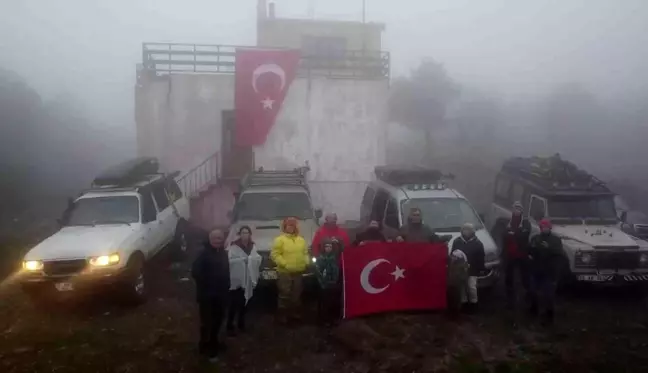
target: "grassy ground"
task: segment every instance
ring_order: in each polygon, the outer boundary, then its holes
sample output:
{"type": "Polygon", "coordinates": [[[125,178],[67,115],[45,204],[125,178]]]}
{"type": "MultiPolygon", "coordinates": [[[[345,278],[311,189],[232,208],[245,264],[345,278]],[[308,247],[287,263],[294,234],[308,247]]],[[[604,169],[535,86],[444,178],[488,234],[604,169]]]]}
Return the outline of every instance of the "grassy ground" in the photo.
{"type": "Polygon", "coordinates": [[[557,325],[551,330],[542,329],[534,321],[508,313],[502,308],[498,292],[483,297],[481,313],[452,322],[440,313],[382,315],[347,321],[332,329],[321,329],[313,323],[314,306],[307,303],[304,322],[288,327],[275,326],[271,313],[256,308],[250,316],[251,332],[228,341],[229,348],[217,366],[206,364],[195,352],[197,313],[193,298],[193,285],[187,278],[189,261],[174,270],[163,257],[152,265],[150,302],[134,309],[115,305],[112,298],[101,295],[83,299],[72,299],[54,308],[36,309],[8,279],[0,289],[0,372],[201,372],[224,371],[251,372],[534,372],[639,372],[648,370],[648,319],[643,301],[632,291],[582,290],[577,297],[562,298],[559,304],[557,325]]]}

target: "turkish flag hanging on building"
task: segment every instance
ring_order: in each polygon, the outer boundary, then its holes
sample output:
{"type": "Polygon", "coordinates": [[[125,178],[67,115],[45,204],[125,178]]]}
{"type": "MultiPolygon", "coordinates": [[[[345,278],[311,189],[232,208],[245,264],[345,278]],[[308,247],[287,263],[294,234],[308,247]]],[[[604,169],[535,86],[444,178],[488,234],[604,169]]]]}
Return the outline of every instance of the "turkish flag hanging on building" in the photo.
{"type": "Polygon", "coordinates": [[[448,250],[446,244],[408,243],[380,243],[376,242],[345,250],[343,254],[344,292],[344,317],[348,318],[360,315],[399,310],[445,309],[446,305],[447,268],[446,267],[448,250]]]}
{"type": "Polygon", "coordinates": [[[271,128],[281,108],[287,92],[297,72],[300,57],[299,51],[289,50],[237,49],[235,59],[235,93],[236,143],[240,146],[256,146],[264,144],[271,128]]]}

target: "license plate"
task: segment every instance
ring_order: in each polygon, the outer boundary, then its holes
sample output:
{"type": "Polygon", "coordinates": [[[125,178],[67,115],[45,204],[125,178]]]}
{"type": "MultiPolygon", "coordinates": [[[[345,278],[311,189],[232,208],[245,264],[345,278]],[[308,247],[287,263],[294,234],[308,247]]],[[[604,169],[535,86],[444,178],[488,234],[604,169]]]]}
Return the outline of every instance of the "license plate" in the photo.
{"type": "Polygon", "coordinates": [[[73,291],[73,287],[72,283],[62,282],[64,283],[59,283],[55,284],[56,289],[61,292],[73,291]]]}
{"type": "Polygon", "coordinates": [[[579,275],[578,278],[579,281],[583,281],[600,282],[608,281],[608,280],[610,276],[594,275],[579,275]]]}
{"type": "Polygon", "coordinates": [[[277,272],[274,270],[264,270],[266,271],[262,271],[261,274],[262,279],[267,280],[276,280],[277,278],[277,272]]]}

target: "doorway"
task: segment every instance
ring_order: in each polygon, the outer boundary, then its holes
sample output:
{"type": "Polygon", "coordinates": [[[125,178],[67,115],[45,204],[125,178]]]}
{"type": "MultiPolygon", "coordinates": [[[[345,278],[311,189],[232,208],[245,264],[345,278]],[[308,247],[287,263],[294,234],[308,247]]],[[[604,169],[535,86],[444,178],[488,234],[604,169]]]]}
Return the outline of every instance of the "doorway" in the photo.
{"type": "Polygon", "coordinates": [[[222,113],[222,144],[221,148],[222,160],[221,158],[222,172],[221,177],[224,179],[235,180],[239,180],[246,174],[254,169],[254,155],[252,147],[244,147],[236,145],[236,123],[234,110],[224,110],[222,113]]]}

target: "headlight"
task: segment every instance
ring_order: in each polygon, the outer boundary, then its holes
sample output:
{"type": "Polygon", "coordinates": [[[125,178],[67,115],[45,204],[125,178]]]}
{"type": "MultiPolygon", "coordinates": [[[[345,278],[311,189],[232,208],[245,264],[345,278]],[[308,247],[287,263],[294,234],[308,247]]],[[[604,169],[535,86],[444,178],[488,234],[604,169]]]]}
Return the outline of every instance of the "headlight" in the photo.
{"type": "Polygon", "coordinates": [[[314,257],[312,257],[312,263],[316,263],[317,259],[314,257]]]}
{"type": "Polygon", "coordinates": [[[595,258],[594,253],[586,252],[577,252],[575,256],[575,265],[581,267],[591,267],[595,265],[595,258]]]}
{"type": "Polygon", "coordinates": [[[110,255],[102,256],[92,258],[88,261],[92,266],[99,267],[103,267],[118,264],[120,260],[120,258],[118,254],[114,254],[110,255]]]}
{"type": "Polygon", "coordinates": [[[639,265],[642,267],[647,267],[648,265],[648,253],[641,253],[639,257],[639,265]]]}
{"type": "Polygon", "coordinates": [[[43,269],[43,262],[41,261],[24,261],[23,264],[23,269],[27,270],[28,271],[38,271],[43,269]]]}

